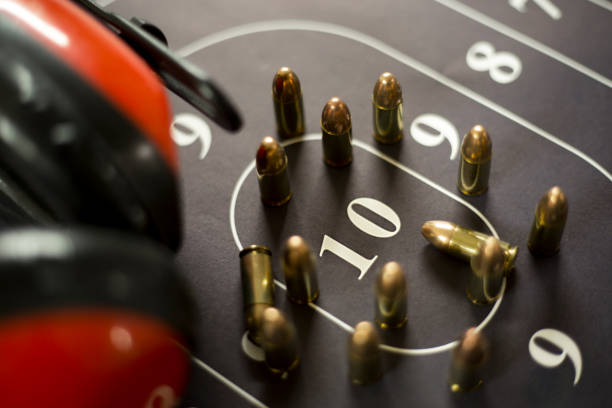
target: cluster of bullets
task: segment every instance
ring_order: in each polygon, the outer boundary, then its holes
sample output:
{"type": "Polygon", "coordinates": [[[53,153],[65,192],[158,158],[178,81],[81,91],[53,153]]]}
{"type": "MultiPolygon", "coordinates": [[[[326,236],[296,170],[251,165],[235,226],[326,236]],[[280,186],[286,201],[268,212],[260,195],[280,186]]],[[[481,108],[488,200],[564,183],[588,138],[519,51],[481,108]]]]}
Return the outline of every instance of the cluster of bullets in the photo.
{"type": "MultiPolygon", "coordinates": [[[[284,314],[274,307],[274,280],[272,272],[270,250],[262,246],[250,246],[240,252],[246,327],[251,340],[263,348],[266,364],[274,373],[287,373],[297,366],[299,361],[296,330],[284,314]]],[[[437,248],[470,263],[472,274],[466,289],[467,296],[474,304],[489,304],[498,300],[503,292],[505,280],[515,263],[519,248],[487,234],[465,228],[448,221],[427,221],[421,228],[422,235],[437,248]]],[[[474,196],[484,194],[488,189],[492,158],[492,141],[484,126],[476,125],[463,137],[457,184],[458,190],[465,195],[474,196]]],[[[537,205],[527,246],[534,255],[547,256],[555,254],[559,250],[568,210],[566,197],[560,187],[552,187],[541,199],[537,205]]],[[[307,243],[300,236],[293,236],[286,241],[282,262],[288,299],[300,305],[317,301],[319,291],[314,258],[307,243]]],[[[382,330],[403,327],[407,320],[407,285],[402,267],[396,262],[389,262],[382,267],[376,276],[374,321],[382,330]]],[[[291,194],[286,151],[275,138],[268,136],[263,139],[256,153],[256,169],[261,198],[266,205],[279,206],[289,201],[291,194]]],[[[387,144],[396,143],[403,137],[403,114],[401,85],[389,72],[381,74],[376,82],[372,93],[373,135],[376,141],[387,144]]],[[[351,114],[346,104],[337,96],[326,102],[321,115],[322,149],[324,163],[336,167],[347,166],[353,162],[351,114]]],[[[470,328],[464,332],[452,354],[449,377],[451,391],[467,391],[477,388],[481,382],[481,373],[489,354],[489,344],[479,328],[470,328]]],[[[281,139],[302,136],[305,130],[302,94],[299,78],[290,68],[283,67],[274,75],[272,91],[278,134],[281,139]]],[[[382,376],[380,339],[375,325],[367,321],[356,324],[348,343],[348,360],[350,379],[357,384],[368,384],[382,376]]]]}
{"type": "MultiPolygon", "coordinates": [[[[322,111],[321,117],[322,149],[324,162],[329,166],[340,167],[349,165],[353,161],[352,142],[352,121],[349,107],[338,97],[333,97],[327,102],[322,111]]],[[[288,169],[288,161],[284,149],[274,138],[267,136],[261,142],[256,155],[256,170],[262,201],[268,206],[279,206],[285,204],[291,197],[288,169]]],[[[389,144],[398,142],[403,136],[403,120],[402,91],[398,80],[389,72],[381,74],[374,86],[372,97],[374,138],[381,143],[389,144]]],[[[297,137],[305,133],[305,121],[302,92],[300,82],[294,71],[287,67],[283,67],[275,73],[272,85],[272,93],[278,136],[282,139],[297,137]]]]}

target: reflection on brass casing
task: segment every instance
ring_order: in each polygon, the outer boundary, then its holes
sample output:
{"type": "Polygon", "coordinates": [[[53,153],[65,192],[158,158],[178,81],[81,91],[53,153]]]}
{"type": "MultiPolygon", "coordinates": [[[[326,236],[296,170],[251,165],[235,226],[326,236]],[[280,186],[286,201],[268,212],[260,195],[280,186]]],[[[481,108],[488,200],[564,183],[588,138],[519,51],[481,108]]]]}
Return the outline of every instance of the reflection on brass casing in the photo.
{"type": "Polygon", "coordinates": [[[500,296],[504,277],[504,270],[503,268],[505,255],[497,239],[490,236],[487,240],[480,242],[477,253],[472,257],[470,262],[472,271],[472,275],[467,287],[466,292],[468,297],[473,303],[480,304],[486,304],[494,302],[500,296]]]}
{"type": "Polygon", "coordinates": [[[276,73],[273,80],[272,89],[273,101],[277,126],[277,131],[280,138],[289,138],[302,135],[305,131],[303,106],[301,86],[297,76],[289,67],[282,67],[276,73]]]}
{"type": "Polygon", "coordinates": [[[476,125],[464,136],[461,147],[461,157],[458,178],[458,188],[464,195],[479,195],[487,191],[491,164],[492,150],[492,143],[487,131],[480,125],[476,125]]]}
{"type": "MultiPolygon", "coordinates": [[[[422,226],[421,231],[424,237],[437,248],[466,261],[470,261],[472,256],[476,254],[480,243],[487,240],[491,236],[486,234],[461,227],[451,222],[445,221],[428,221],[422,226]]],[[[504,252],[504,270],[506,273],[512,269],[518,252],[518,246],[512,246],[508,243],[500,240],[499,243],[504,252]]]]}
{"type": "Polygon", "coordinates": [[[374,87],[372,96],[373,112],[374,137],[378,142],[388,144],[398,142],[403,136],[403,116],[402,93],[401,87],[399,82],[392,73],[384,72],[378,79],[374,87]]]}
{"type": "Polygon", "coordinates": [[[535,215],[531,229],[528,243],[528,247],[534,255],[549,256],[558,252],[560,248],[560,244],[568,214],[568,203],[565,195],[559,186],[555,186],[548,190],[539,201],[535,211],[535,215]]]}
{"type": "Polygon", "coordinates": [[[284,149],[274,138],[267,136],[262,141],[256,153],[256,163],[257,177],[262,201],[266,204],[272,206],[279,206],[285,204],[291,197],[291,191],[289,182],[288,161],[286,153],[284,149]]]}
{"type": "Polygon", "coordinates": [[[315,264],[315,259],[308,245],[302,237],[296,235],[291,237],[286,241],[283,256],[283,268],[288,298],[292,301],[300,304],[313,302],[319,297],[319,290],[315,264]]]}
{"type": "Polygon", "coordinates": [[[470,391],[479,387],[482,383],[482,375],[483,367],[488,359],[489,353],[489,345],[483,334],[474,328],[470,328],[462,336],[457,347],[453,350],[449,373],[449,384],[452,392],[470,391]]]}
{"type": "Polygon", "coordinates": [[[406,310],[407,306],[407,297],[406,282],[403,269],[397,262],[389,262],[383,266],[377,276],[375,286],[375,321],[383,328],[397,328],[403,326],[407,320],[406,310]]]}
{"type": "Polygon", "coordinates": [[[286,373],[296,368],[299,362],[296,331],[293,325],[282,312],[274,307],[267,307],[263,315],[262,330],[262,347],[264,351],[266,365],[274,373],[281,374],[286,373]]]}
{"type": "Polygon", "coordinates": [[[373,324],[366,321],[362,321],[356,325],[353,333],[349,339],[348,349],[349,369],[349,373],[352,383],[364,385],[378,380],[382,376],[381,354],[379,349],[380,339],[373,324]]]}
{"type": "Polygon", "coordinates": [[[322,141],[324,162],[329,165],[337,167],[345,166],[351,163],[353,158],[352,151],[352,124],[350,112],[345,103],[339,97],[334,97],[328,101],[323,109],[321,119],[322,141]]]}
{"type": "Polygon", "coordinates": [[[274,284],[271,263],[271,251],[264,246],[251,245],[243,249],[239,254],[240,258],[242,289],[245,320],[250,339],[257,344],[261,344],[261,326],[265,309],[270,306],[274,306],[274,284]]]}

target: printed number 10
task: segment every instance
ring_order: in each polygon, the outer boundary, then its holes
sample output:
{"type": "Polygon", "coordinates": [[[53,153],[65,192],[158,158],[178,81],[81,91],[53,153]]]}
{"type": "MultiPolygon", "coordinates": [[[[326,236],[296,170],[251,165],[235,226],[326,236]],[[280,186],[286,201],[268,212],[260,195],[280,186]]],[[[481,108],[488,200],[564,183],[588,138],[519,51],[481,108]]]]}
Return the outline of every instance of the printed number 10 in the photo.
{"type": "MultiPolygon", "coordinates": [[[[375,199],[366,197],[361,197],[350,202],[347,208],[347,216],[354,226],[363,232],[374,237],[381,238],[389,238],[396,235],[399,231],[401,226],[401,222],[399,217],[395,211],[385,204],[375,199]],[[382,217],[393,225],[394,229],[390,230],[384,228],[373,222],[355,211],[355,206],[361,206],[369,210],[382,217]]],[[[362,279],[377,259],[379,255],[376,255],[371,258],[367,258],[354,251],[326,234],[324,234],[319,255],[321,258],[327,250],[357,268],[360,272],[358,280],[362,279]]]]}

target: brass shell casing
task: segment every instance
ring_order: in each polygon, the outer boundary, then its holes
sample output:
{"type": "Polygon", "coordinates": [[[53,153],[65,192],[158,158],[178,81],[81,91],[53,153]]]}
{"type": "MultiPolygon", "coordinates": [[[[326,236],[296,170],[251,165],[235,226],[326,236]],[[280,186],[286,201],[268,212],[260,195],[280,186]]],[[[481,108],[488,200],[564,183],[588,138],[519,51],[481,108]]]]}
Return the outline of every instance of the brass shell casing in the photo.
{"type": "Polygon", "coordinates": [[[493,237],[489,237],[486,241],[482,241],[479,245],[477,253],[472,257],[470,262],[472,271],[472,275],[466,290],[467,297],[474,303],[479,304],[488,304],[497,300],[500,295],[504,277],[504,261],[505,255],[497,239],[493,237]]]}
{"type": "Polygon", "coordinates": [[[396,143],[403,138],[403,115],[402,90],[399,82],[392,73],[384,72],[378,79],[374,87],[372,96],[373,112],[374,137],[378,142],[386,144],[396,143]]]}
{"type": "Polygon", "coordinates": [[[338,167],[345,166],[351,163],[353,158],[352,149],[352,124],[350,112],[345,103],[339,97],[334,97],[329,100],[323,109],[321,117],[323,156],[325,163],[331,166],[338,167]]]}
{"type": "Polygon", "coordinates": [[[382,375],[381,353],[379,349],[380,339],[375,327],[370,322],[362,321],[356,325],[353,333],[349,339],[348,349],[349,371],[350,378],[353,383],[363,385],[374,382],[379,379],[382,375]]]}
{"type": "Polygon", "coordinates": [[[240,258],[242,289],[245,321],[249,337],[255,344],[261,344],[262,336],[261,327],[265,309],[274,305],[275,301],[274,296],[274,284],[271,263],[271,252],[267,247],[263,246],[252,245],[243,249],[239,254],[240,258]]]}
{"type": "Polygon", "coordinates": [[[448,380],[451,391],[456,392],[471,391],[479,387],[482,383],[482,372],[489,355],[489,345],[483,334],[474,328],[470,328],[462,336],[452,354],[448,380]]]}
{"type": "Polygon", "coordinates": [[[284,273],[285,282],[287,289],[287,295],[290,300],[296,303],[303,304],[316,301],[319,295],[319,289],[315,263],[315,258],[308,245],[302,237],[296,235],[291,237],[286,241],[284,249],[282,266],[284,273]]]}
{"type": "Polygon", "coordinates": [[[268,307],[263,314],[262,329],[262,347],[264,351],[265,360],[266,364],[271,371],[276,374],[284,374],[296,368],[299,363],[299,358],[296,332],[293,325],[280,310],[274,307],[268,307]]]}
{"type": "Polygon", "coordinates": [[[389,262],[383,266],[377,276],[375,286],[375,320],[378,325],[383,328],[398,328],[402,326],[406,323],[407,319],[406,308],[407,310],[407,293],[405,276],[402,267],[396,262],[389,262]]]}
{"type": "Polygon", "coordinates": [[[282,67],[275,74],[272,85],[272,94],[278,134],[279,138],[290,138],[302,135],[305,131],[302,94],[300,82],[296,74],[289,67],[282,67]]]}
{"type": "Polygon", "coordinates": [[[491,164],[492,150],[492,144],[487,131],[480,125],[476,125],[464,136],[461,147],[461,157],[457,184],[460,192],[466,195],[480,195],[487,191],[491,164]]]}
{"type": "Polygon", "coordinates": [[[568,214],[568,205],[566,197],[560,187],[556,186],[548,190],[539,201],[535,211],[535,215],[530,232],[528,243],[528,247],[534,255],[548,256],[556,254],[560,248],[560,244],[568,214]]]}
{"type": "MultiPolygon", "coordinates": [[[[472,257],[477,253],[480,243],[486,240],[492,236],[480,232],[461,227],[451,222],[445,221],[428,221],[421,227],[421,232],[426,239],[439,249],[443,251],[466,261],[470,261],[472,257]]],[[[514,266],[515,259],[518,254],[518,246],[512,246],[508,243],[500,240],[499,243],[504,252],[504,273],[510,271],[514,266]]]]}
{"type": "Polygon", "coordinates": [[[289,182],[288,161],[286,153],[284,149],[274,138],[267,136],[262,141],[256,153],[256,168],[261,200],[266,204],[272,206],[280,206],[286,203],[291,197],[291,191],[289,182]]]}

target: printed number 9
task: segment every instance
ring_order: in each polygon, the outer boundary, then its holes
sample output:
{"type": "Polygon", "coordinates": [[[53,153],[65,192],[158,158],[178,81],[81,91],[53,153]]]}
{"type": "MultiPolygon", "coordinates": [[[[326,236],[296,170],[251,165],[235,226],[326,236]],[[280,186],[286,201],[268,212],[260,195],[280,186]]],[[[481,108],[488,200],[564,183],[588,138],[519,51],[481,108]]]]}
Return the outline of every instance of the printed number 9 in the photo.
{"type": "Polygon", "coordinates": [[[188,146],[200,139],[201,144],[201,148],[199,156],[200,160],[204,159],[210,149],[211,143],[211,133],[210,128],[206,122],[198,116],[190,113],[182,113],[175,116],[170,128],[172,140],[179,146],[188,146]]]}
{"type": "Polygon", "coordinates": [[[492,44],[482,41],[474,44],[468,51],[466,57],[467,65],[474,70],[481,72],[488,71],[491,78],[498,83],[505,84],[512,82],[518,78],[522,71],[522,64],[519,58],[514,54],[507,52],[496,52],[492,44]]]}
{"type": "Polygon", "coordinates": [[[429,147],[440,145],[445,139],[449,142],[451,149],[450,160],[453,160],[457,155],[459,144],[459,135],[454,125],[449,121],[443,117],[435,114],[428,113],[419,116],[412,121],[410,128],[410,133],[414,140],[422,145],[429,147]],[[429,129],[433,130],[434,132],[430,131],[429,129]]]}

